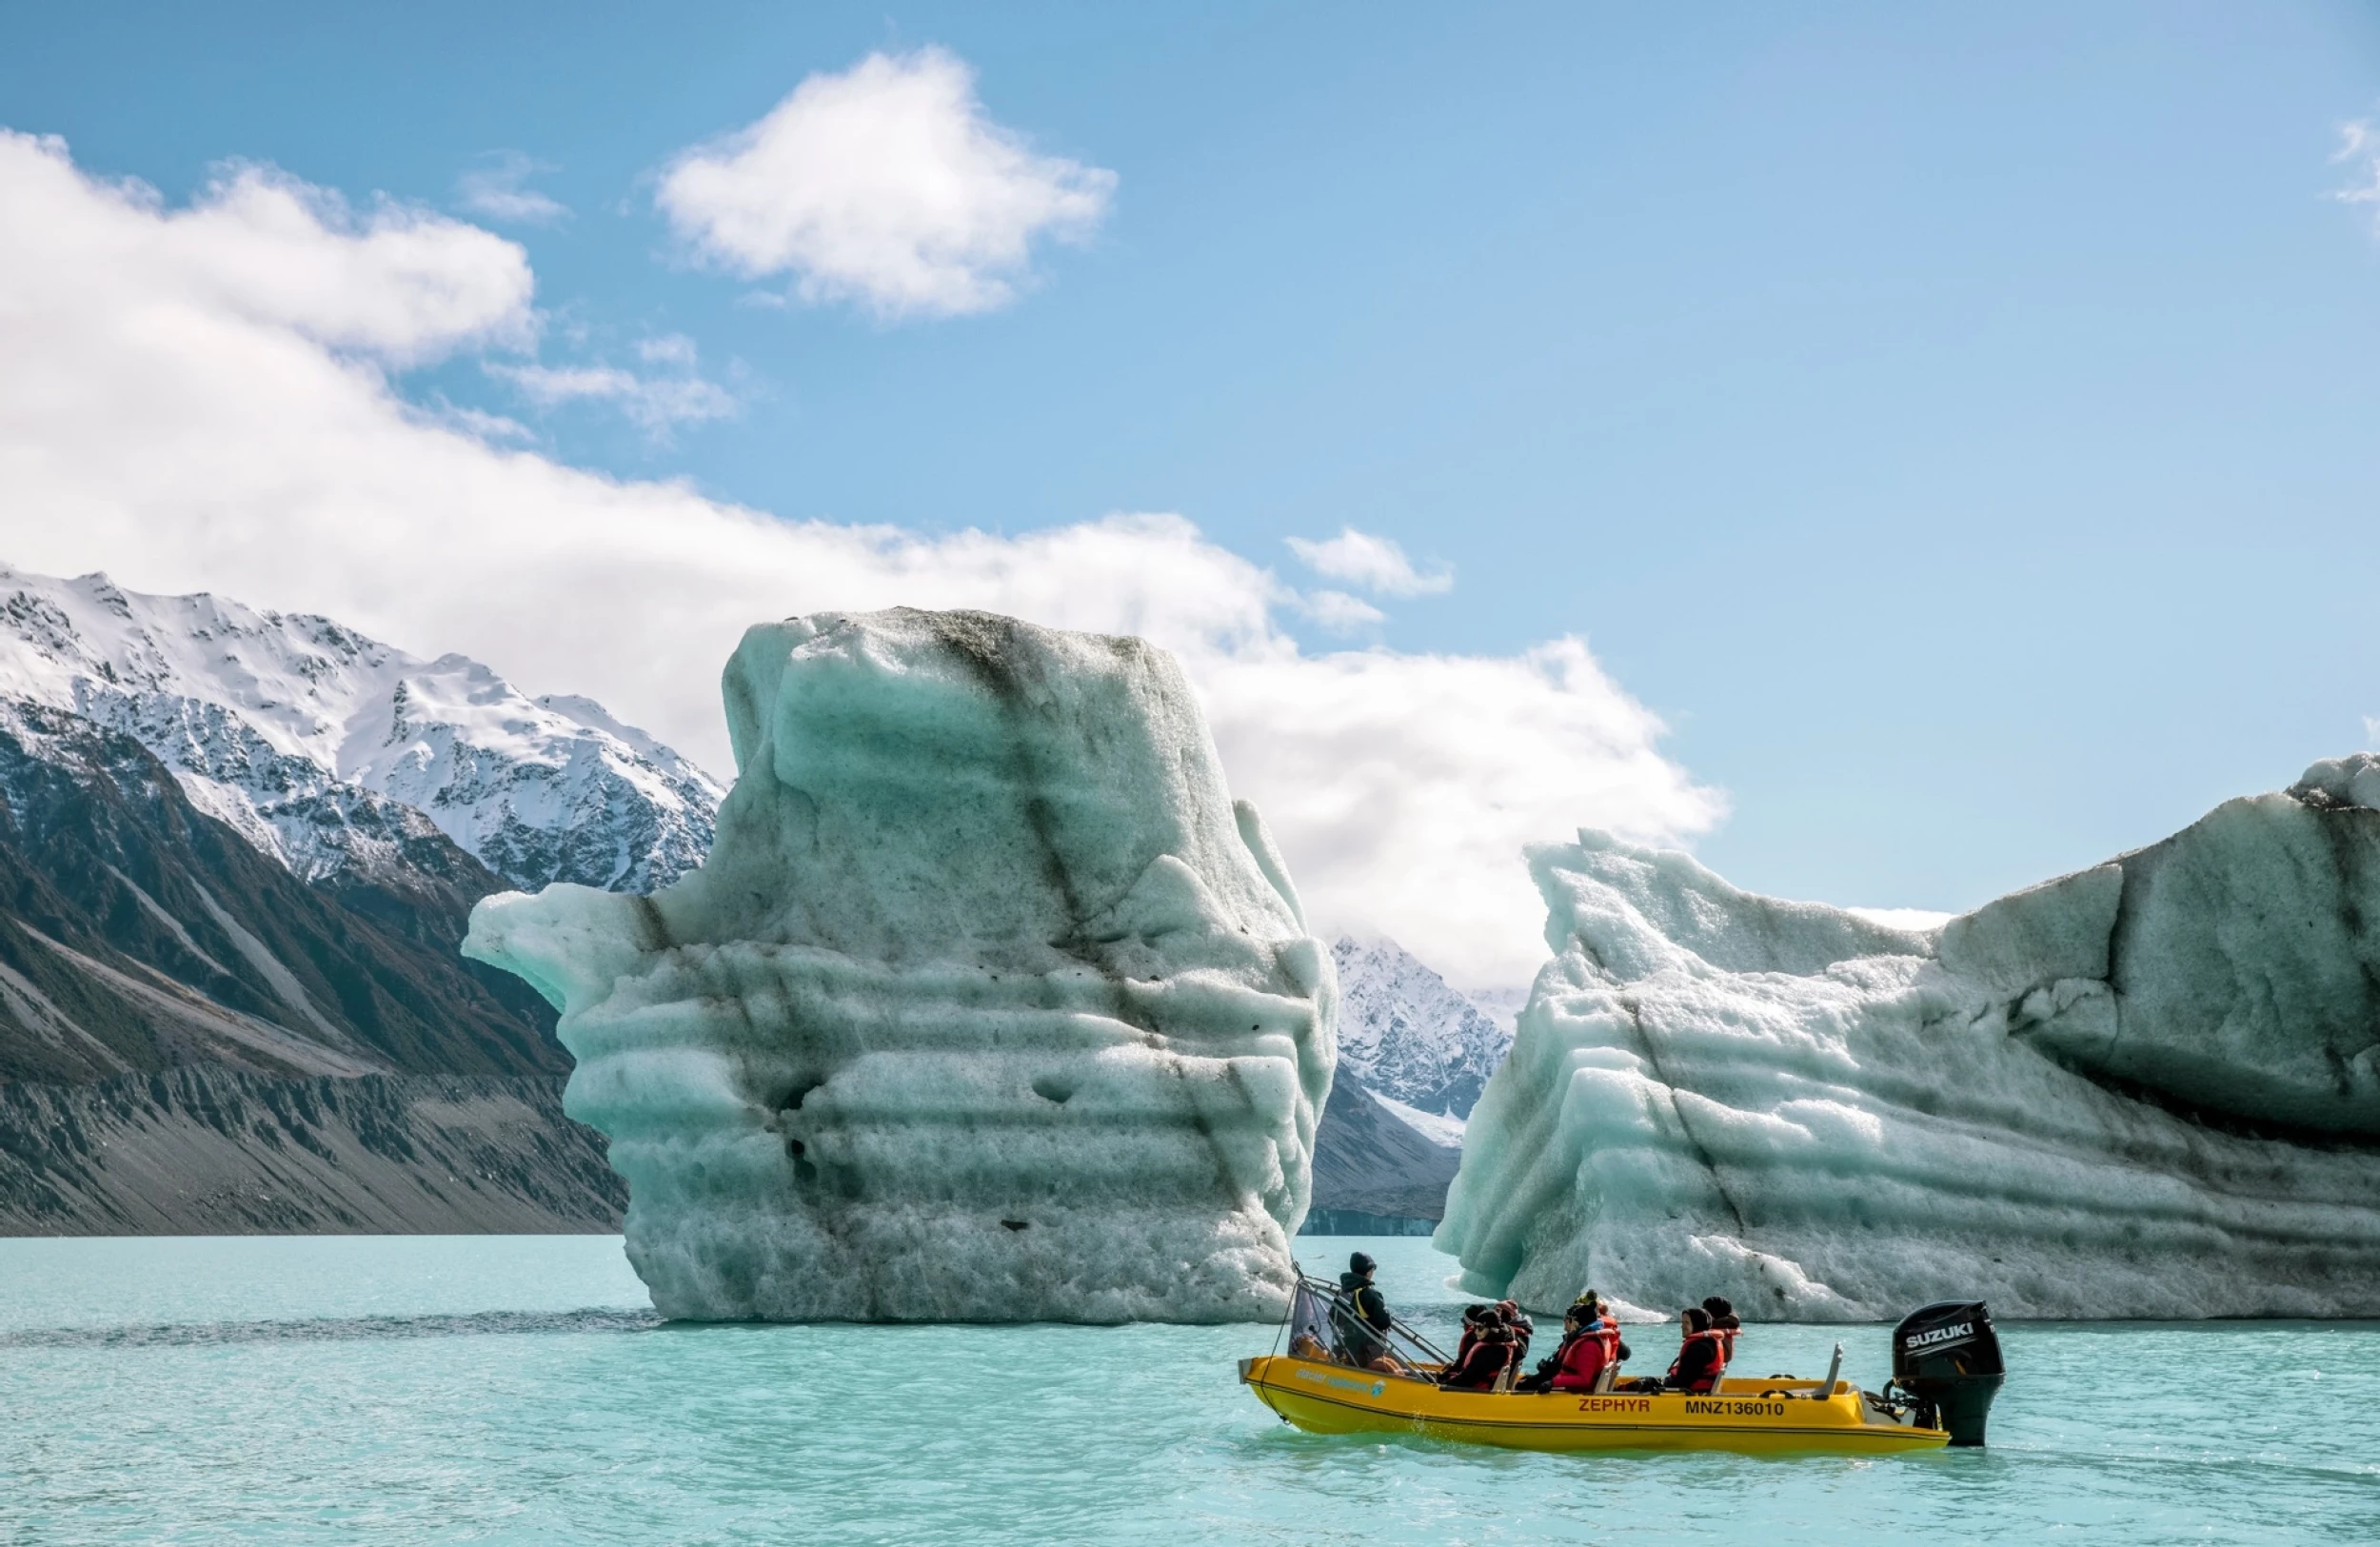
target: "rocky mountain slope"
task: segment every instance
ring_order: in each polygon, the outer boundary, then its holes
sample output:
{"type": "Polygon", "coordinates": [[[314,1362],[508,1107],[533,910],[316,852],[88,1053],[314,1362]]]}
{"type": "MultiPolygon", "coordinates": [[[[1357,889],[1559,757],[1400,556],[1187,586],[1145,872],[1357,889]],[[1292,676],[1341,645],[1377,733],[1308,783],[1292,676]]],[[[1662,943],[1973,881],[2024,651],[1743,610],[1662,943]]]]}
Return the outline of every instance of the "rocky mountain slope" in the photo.
{"type": "Polygon", "coordinates": [[[1336,1081],[1318,1128],[1313,1173],[1313,1202],[1303,1234],[1423,1234],[1442,1217],[1446,1196],[1459,1164],[1460,1147],[1442,1143],[1401,1118],[1356,1077],[1342,1071],[1336,1081]]]}
{"type": "Polygon", "coordinates": [[[559,1092],[569,1066],[544,1002],[514,980],[459,957],[469,906],[490,891],[565,880],[636,891],[664,883],[702,862],[720,789],[699,768],[582,698],[529,699],[463,656],[423,661],[321,618],[264,613],[220,598],[139,596],[93,575],[68,582],[0,568],[0,1234],[101,1231],[613,1229],[625,1198],[596,1136],[562,1116],[559,1092]]]}
{"type": "Polygon", "coordinates": [[[349,865],[309,883],[191,803],[174,775],[140,744],[64,711],[21,703],[0,708],[0,1234],[268,1229],[603,1229],[624,1201],[593,1135],[562,1118],[558,1098],[568,1060],[552,1039],[550,1011],[521,984],[458,956],[468,905],[500,882],[426,822],[365,866],[349,865]]]}
{"type": "Polygon", "coordinates": [[[1442,1215],[1446,1195],[1459,1160],[1464,1121],[1511,1042],[1512,1033],[1394,941],[1359,942],[1342,937],[1333,948],[1340,987],[1338,1072],[1317,1136],[1312,1212],[1305,1227],[1307,1234],[1420,1233],[1442,1215]]]}

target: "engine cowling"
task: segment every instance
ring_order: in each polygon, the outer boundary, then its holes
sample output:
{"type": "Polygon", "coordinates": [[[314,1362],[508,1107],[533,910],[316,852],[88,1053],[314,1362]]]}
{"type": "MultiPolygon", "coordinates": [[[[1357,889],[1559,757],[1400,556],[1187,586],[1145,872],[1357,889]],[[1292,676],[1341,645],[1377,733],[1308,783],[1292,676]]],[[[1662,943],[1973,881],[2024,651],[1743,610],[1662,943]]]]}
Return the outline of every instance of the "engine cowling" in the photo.
{"type": "Polygon", "coordinates": [[[1907,1315],[1895,1328],[1892,1346],[1894,1382],[1912,1396],[1934,1406],[1953,1446],[1984,1446],[1990,1406],[2005,1380],[2004,1359],[1986,1305],[1979,1301],[1939,1301],[1907,1315]]]}

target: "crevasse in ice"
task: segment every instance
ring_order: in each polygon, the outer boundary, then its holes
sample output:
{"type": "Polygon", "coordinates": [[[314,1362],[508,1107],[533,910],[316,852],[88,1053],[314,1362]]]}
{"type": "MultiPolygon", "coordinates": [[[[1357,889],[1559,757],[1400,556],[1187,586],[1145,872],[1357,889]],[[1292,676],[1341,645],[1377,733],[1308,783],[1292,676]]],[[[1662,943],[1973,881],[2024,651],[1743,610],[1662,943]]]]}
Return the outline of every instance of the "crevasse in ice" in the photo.
{"type": "Polygon", "coordinates": [[[1438,1244],[1461,1258],[1468,1288],[1552,1305],[1587,1285],[1657,1310],[1722,1292],[1754,1314],[1823,1319],[1881,1318],[1945,1295],[1984,1296],[2002,1316],[2149,1318],[2380,1315],[2380,759],[2317,764],[2291,792],[2231,801],[2168,841],[1995,902],[1925,934],[1889,929],[1830,907],[1762,899],[1731,886],[1683,855],[1634,849],[1597,833],[1531,851],[1556,957],[1538,975],[1513,1049],[1475,1110],[1438,1244]]]}
{"type": "Polygon", "coordinates": [[[1307,934],[1286,869],[1252,806],[1231,801],[1200,711],[1174,660],[1140,640],[1054,631],[982,613],[895,611],[807,617],[749,629],[724,675],[738,780],[720,811],[717,846],[701,871],[645,899],[563,884],[481,902],[465,950],[535,983],[561,1009],[560,1036],[576,1059],[566,1110],[609,1135],[611,1161],[630,1182],[627,1251],[665,1316],[718,1319],[1219,1320],[1274,1314],[1292,1279],[1288,1239],[1307,1209],[1311,1143],[1333,1067],[1336,983],[1328,951],[1307,934]]]}

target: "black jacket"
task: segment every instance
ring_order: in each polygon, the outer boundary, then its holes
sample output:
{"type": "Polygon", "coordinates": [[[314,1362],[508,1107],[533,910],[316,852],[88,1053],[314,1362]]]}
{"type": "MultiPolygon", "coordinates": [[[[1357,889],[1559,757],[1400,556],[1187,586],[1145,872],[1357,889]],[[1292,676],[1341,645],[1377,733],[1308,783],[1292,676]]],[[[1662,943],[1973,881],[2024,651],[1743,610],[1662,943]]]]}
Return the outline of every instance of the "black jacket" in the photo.
{"type": "Polygon", "coordinates": [[[1336,1316],[1342,1339],[1350,1345],[1349,1351],[1367,1359],[1386,1346],[1385,1335],[1394,1322],[1381,1291],[1350,1271],[1339,1276],[1346,1305],[1354,1314],[1348,1317],[1343,1311],[1336,1316]]]}

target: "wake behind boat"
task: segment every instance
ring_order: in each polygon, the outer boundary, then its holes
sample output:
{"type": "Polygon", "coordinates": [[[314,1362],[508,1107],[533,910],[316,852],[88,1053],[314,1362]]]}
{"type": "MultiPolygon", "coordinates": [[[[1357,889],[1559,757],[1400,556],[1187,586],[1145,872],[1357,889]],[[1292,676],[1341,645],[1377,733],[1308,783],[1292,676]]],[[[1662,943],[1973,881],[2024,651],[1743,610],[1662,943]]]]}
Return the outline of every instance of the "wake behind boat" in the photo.
{"type": "Polygon", "coordinates": [[[1451,1441],[1542,1451],[1636,1450],[1721,1450],[1748,1453],[1812,1451],[1872,1455],[1982,1444],[1989,1405],[2003,1378],[2003,1362],[1987,1309],[1979,1302],[1942,1302],[1911,1314],[1894,1332],[1894,1377],[1881,1395],[1840,1379],[1841,1344],[1825,1378],[1722,1378],[1707,1392],[1622,1389],[1616,1369],[1606,1368],[1595,1391],[1453,1390],[1438,1381],[1453,1361],[1411,1327],[1395,1319],[1383,1335],[1406,1374],[1375,1367],[1351,1356],[1353,1304],[1342,1291],[1302,1276],[1283,1329],[1292,1350],[1240,1360],[1240,1379],[1284,1421],[1316,1434],[1410,1433],[1451,1441]]]}

